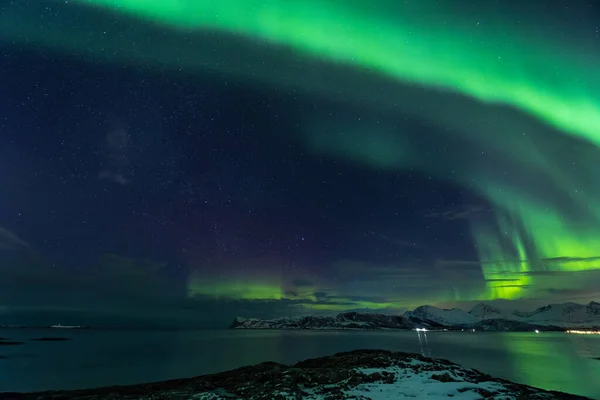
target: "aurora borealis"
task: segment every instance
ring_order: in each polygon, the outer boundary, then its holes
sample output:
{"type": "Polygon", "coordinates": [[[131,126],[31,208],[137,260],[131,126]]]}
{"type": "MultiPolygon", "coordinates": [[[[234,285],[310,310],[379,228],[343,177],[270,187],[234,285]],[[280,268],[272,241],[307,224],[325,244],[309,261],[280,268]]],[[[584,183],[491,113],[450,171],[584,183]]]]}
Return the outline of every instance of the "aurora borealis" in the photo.
{"type": "MultiPolygon", "coordinates": [[[[59,90],[74,92],[70,100],[54,101],[41,116],[19,112],[2,128],[15,133],[55,123],[72,150],[60,160],[47,156],[55,175],[86,176],[49,200],[85,211],[91,221],[85,228],[72,224],[69,235],[89,229],[85,265],[96,265],[101,253],[121,254],[119,260],[153,259],[136,271],[167,279],[168,295],[187,300],[251,303],[261,300],[284,310],[402,309],[426,303],[443,304],[487,300],[593,299],[600,279],[600,73],[598,9],[582,2],[541,6],[532,1],[519,4],[427,1],[257,0],[178,0],[155,2],[136,0],[76,0],[67,3],[49,0],[32,5],[4,4],[0,18],[0,43],[17,55],[5,59],[4,69],[17,75],[32,54],[49,54],[57,79],[27,86],[45,73],[41,67],[15,81],[5,96],[23,99],[23,88],[60,100],[59,90]],[[108,204],[107,215],[92,217],[100,204],[108,204]],[[85,81],[89,99],[73,86],[85,81]],[[157,270],[146,265],[168,265],[157,270]]],[[[35,239],[35,223],[18,217],[21,199],[34,189],[7,184],[10,199],[0,214],[0,227],[34,248],[50,252],[47,236],[35,239]]],[[[88,276],[88,269],[65,266],[82,255],[68,255],[62,274],[88,276]]],[[[15,139],[15,148],[33,157],[36,150],[22,150],[37,139],[15,139]]],[[[13,254],[16,242],[0,237],[13,254]]],[[[121,270],[107,279],[122,280],[121,270]]],[[[34,169],[44,162],[30,162],[27,168],[34,169]]]]}
{"type": "MultiPolygon", "coordinates": [[[[135,0],[76,0],[81,3],[103,7],[145,18],[172,27],[188,29],[212,29],[254,37],[271,43],[292,47],[308,55],[378,71],[397,79],[458,92],[485,102],[508,104],[532,114],[567,133],[582,137],[600,145],[600,137],[596,128],[600,123],[599,101],[596,89],[600,84],[595,67],[600,58],[597,54],[573,54],[550,37],[535,41],[534,28],[510,27],[510,33],[502,23],[504,18],[483,27],[476,17],[470,21],[452,20],[461,11],[459,3],[444,6],[434,1],[409,2],[383,1],[373,3],[338,1],[255,1],[241,0],[230,2],[200,1],[146,2],[135,0]],[[539,66],[544,63],[554,66],[554,75],[539,66]],[[569,60],[564,60],[564,53],[569,53],[569,60]]],[[[534,18],[530,18],[522,24],[533,23],[534,18]]]]}

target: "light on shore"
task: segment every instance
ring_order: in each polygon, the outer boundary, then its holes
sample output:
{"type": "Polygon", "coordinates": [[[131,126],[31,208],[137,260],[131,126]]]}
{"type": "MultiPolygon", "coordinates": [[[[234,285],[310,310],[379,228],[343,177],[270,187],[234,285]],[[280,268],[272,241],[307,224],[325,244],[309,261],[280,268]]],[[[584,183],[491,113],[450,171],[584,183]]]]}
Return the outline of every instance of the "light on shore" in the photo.
{"type": "Polygon", "coordinates": [[[572,334],[600,334],[600,331],[586,330],[568,330],[565,332],[572,334]]]}

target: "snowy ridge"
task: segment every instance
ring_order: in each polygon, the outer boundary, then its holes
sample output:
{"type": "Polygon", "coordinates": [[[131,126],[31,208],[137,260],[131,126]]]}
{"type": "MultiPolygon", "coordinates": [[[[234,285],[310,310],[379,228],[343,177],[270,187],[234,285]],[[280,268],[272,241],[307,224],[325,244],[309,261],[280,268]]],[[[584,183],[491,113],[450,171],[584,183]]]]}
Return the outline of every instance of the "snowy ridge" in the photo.
{"type": "Polygon", "coordinates": [[[498,318],[502,318],[502,313],[499,309],[484,303],[479,303],[470,310],[469,314],[480,320],[485,319],[498,318]]]}
{"type": "Polygon", "coordinates": [[[412,311],[408,311],[401,315],[394,316],[371,313],[348,312],[330,316],[322,316],[288,317],[269,320],[264,320],[253,318],[236,318],[229,328],[238,329],[397,329],[414,329],[419,328],[436,329],[473,329],[487,331],[522,331],[545,330],[587,329],[600,327],[600,303],[591,302],[586,305],[574,303],[551,304],[529,312],[516,311],[510,312],[503,312],[497,308],[484,303],[479,303],[468,312],[456,308],[450,309],[443,309],[428,305],[421,306],[412,311]]]}
{"type": "Polygon", "coordinates": [[[496,325],[503,325],[510,328],[505,330],[513,330],[509,327],[513,327],[531,325],[531,327],[574,328],[595,328],[600,326],[600,303],[592,302],[584,305],[571,302],[547,305],[530,312],[517,311],[507,312],[503,312],[497,308],[484,303],[480,303],[473,307],[468,313],[475,320],[471,322],[457,323],[456,318],[446,318],[442,320],[441,318],[447,315],[438,309],[431,306],[430,313],[439,317],[437,321],[447,326],[470,325],[474,328],[482,325],[489,326],[491,321],[496,321],[496,325]]]}
{"type": "Polygon", "coordinates": [[[554,329],[581,328],[593,328],[600,327],[600,303],[594,302],[583,305],[571,302],[547,305],[530,312],[515,311],[511,312],[504,312],[497,308],[484,303],[476,304],[468,313],[458,309],[442,309],[432,306],[422,306],[403,314],[407,317],[416,318],[426,321],[433,321],[447,327],[462,328],[471,328],[485,330],[528,330],[549,328],[554,329]]]}
{"type": "Polygon", "coordinates": [[[480,321],[492,319],[500,319],[541,326],[554,326],[564,328],[595,328],[600,326],[600,303],[592,302],[585,305],[571,302],[547,305],[530,312],[517,311],[509,312],[503,312],[491,306],[481,303],[475,306],[470,312],[472,315],[479,317],[480,321]]]}
{"type": "Polygon", "coordinates": [[[595,302],[591,302],[585,305],[570,302],[561,304],[551,304],[537,309],[530,313],[520,313],[515,315],[517,319],[542,325],[556,325],[566,327],[589,327],[600,326],[600,303],[595,302]]]}
{"type": "Polygon", "coordinates": [[[416,308],[415,310],[404,313],[404,316],[425,321],[431,321],[448,326],[466,324],[466,325],[475,323],[479,321],[478,318],[457,308],[449,309],[442,309],[429,305],[425,305],[416,308]]]}
{"type": "Polygon", "coordinates": [[[291,318],[280,318],[269,320],[264,320],[252,318],[247,319],[236,317],[230,327],[234,329],[412,329],[418,327],[429,327],[429,325],[416,323],[403,316],[394,316],[378,314],[348,312],[330,316],[310,316],[291,318]]]}

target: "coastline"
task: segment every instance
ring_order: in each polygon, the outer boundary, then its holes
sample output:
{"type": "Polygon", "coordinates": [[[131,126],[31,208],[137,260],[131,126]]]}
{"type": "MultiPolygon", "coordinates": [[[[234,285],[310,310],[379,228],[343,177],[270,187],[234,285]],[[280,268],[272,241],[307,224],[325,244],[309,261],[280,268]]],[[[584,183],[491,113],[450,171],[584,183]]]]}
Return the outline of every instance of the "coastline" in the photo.
{"type": "Polygon", "coordinates": [[[131,400],[164,399],[191,399],[214,400],[237,399],[294,399],[333,400],[354,398],[379,400],[402,398],[428,398],[453,397],[466,399],[489,398],[497,396],[504,398],[551,399],[587,399],[586,397],[545,390],[500,379],[446,360],[429,358],[416,354],[378,350],[356,350],[308,360],[289,365],[267,362],[198,377],[127,386],[119,386],[69,391],[51,391],[31,393],[0,393],[0,399],[21,400],[40,400],[61,399],[90,400],[112,398],[131,400]]]}

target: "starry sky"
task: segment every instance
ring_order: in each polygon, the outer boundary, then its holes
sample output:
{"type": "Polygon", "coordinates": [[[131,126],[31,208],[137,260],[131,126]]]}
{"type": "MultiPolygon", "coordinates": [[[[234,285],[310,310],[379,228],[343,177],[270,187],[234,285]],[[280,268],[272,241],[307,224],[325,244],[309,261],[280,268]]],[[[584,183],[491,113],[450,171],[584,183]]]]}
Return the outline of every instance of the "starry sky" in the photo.
{"type": "Polygon", "coordinates": [[[136,0],[0,1],[0,284],[0,323],[77,323],[102,325],[221,326],[237,315],[262,317],[356,310],[395,313],[424,304],[467,308],[479,301],[526,308],[550,302],[598,300],[600,279],[600,66],[600,6],[589,1],[455,2],[422,1],[280,0],[180,0],[149,2],[136,0]]]}

